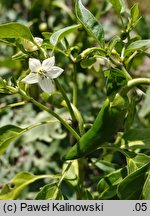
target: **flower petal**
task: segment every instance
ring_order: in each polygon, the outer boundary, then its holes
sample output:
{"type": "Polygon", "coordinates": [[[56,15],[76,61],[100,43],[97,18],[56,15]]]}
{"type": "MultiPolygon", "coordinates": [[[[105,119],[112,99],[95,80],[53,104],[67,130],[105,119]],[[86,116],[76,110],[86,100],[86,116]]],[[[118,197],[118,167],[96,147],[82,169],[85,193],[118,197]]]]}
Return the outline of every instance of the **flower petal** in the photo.
{"type": "Polygon", "coordinates": [[[43,41],[43,39],[38,37],[34,37],[35,42],[40,46],[42,45],[43,41]]]}
{"type": "Polygon", "coordinates": [[[41,62],[37,59],[33,58],[29,58],[29,67],[32,72],[38,72],[41,68],[41,62]]]}
{"type": "Polygon", "coordinates": [[[29,84],[33,84],[38,82],[38,77],[36,73],[32,73],[26,76],[26,77],[21,80],[21,81],[26,83],[29,84]]]}
{"type": "Polygon", "coordinates": [[[50,71],[46,73],[46,76],[52,79],[56,78],[61,75],[61,74],[64,70],[62,68],[55,66],[53,66],[50,71]]]}
{"type": "Polygon", "coordinates": [[[50,71],[52,66],[54,66],[55,62],[55,58],[53,55],[53,57],[45,59],[42,63],[42,67],[45,71],[49,72],[47,71],[50,71]]]}
{"type": "Polygon", "coordinates": [[[42,78],[42,77],[39,76],[39,84],[41,88],[44,92],[50,93],[55,90],[54,85],[52,81],[52,80],[47,77],[42,78]]]}

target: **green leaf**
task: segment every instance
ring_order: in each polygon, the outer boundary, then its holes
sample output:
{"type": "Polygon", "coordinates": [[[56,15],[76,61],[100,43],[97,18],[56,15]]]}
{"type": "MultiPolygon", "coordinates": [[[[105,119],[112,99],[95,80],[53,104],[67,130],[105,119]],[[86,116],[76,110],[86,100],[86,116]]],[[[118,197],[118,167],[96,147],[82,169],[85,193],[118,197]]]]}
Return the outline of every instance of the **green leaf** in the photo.
{"type": "Polygon", "coordinates": [[[6,81],[4,80],[0,77],[0,90],[2,87],[2,89],[6,87],[6,81]]]}
{"type": "Polygon", "coordinates": [[[118,68],[112,68],[109,70],[105,71],[105,77],[107,77],[106,86],[107,91],[107,95],[109,95],[113,93],[113,92],[117,92],[118,90],[119,89],[127,83],[127,81],[125,77],[124,78],[124,74],[123,71],[118,68]]]}
{"type": "Polygon", "coordinates": [[[97,62],[96,61],[95,57],[88,57],[90,58],[83,59],[80,64],[82,68],[86,68],[90,67],[93,63],[97,62]]]}
{"type": "Polygon", "coordinates": [[[127,174],[127,169],[125,168],[121,168],[123,169],[119,169],[107,175],[99,181],[98,185],[98,189],[99,195],[100,193],[99,199],[109,199],[115,196],[116,194],[116,190],[118,185],[123,179],[127,174]]]}
{"type": "MultiPolygon", "coordinates": [[[[28,127],[23,129],[13,125],[7,125],[0,128],[0,155],[4,153],[11,142],[13,142],[13,141],[24,133],[34,128],[39,127],[39,129],[35,129],[34,132],[38,132],[37,135],[34,135],[34,139],[39,138],[43,139],[42,138],[48,139],[49,142],[51,139],[49,135],[49,131],[53,132],[51,134],[52,139],[53,138],[61,139],[63,138],[67,135],[64,133],[61,134],[56,131],[59,127],[58,123],[57,125],[55,124],[56,120],[47,121],[43,120],[45,121],[40,121],[40,123],[36,123],[28,127]],[[39,135],[41,132],[40,128],[44,129],[44,133],[43,133],[40,138],[39,135]],[[53,123],[53,125],[51,124],[48,126],[46,126],[44,127],[45,124],[49,124],[47,123],[53,123]],[[50,131],[50,127],[52,127],[51,129],[50,131]]],[[[31,134],[33,134],[32,131],[31,134]]],[[[33,138],[33,135],[32,136],[33,138]]]]}
{"type": "Polygon", "coordinates": [[[127,158],[127,164],[128,174],[130,174],[137,170],[143,166],[147,163],[150,162],[150,156],[148,156],[142,153],[139,153],[134,157],[127,158]]]}
{"type": "Polygon", "coordinates": [[[99,169],[104,171],[105,172],[110,173],[114,171],[115,171],[116,165],[116,164],[103,160],[98,160],[97,162],[93,160],[91,161],[94,162],[94,165],[99,168],[99,169]]]}
{"type": "Polygon", "coordinates": [[[102,46],[104,46],[104,31],[102,27],[97,20],[90,11],[86,9],[83,5],[81,0],[77,0],[76,3],[76,8],[75,6],[76,11],[76,15],[79,21],[83,26],[88,33],[102,46]]]}
{"type": "Polygon", "coordinates": [[[133,122],[135,118],[134,119],[136,112],[136,101],[135,97],[131,97],[130,102],[130,106],[128,108],[128,114],[125,121],[124,128],[125,126],[125,131],[128,131],[132,125],[133,122]]]}
{"type": "Polygon", "coordinates": [[[54,46],[56,46],[59,41],[70,33],[77,30],[77,29],[81,27],[81,26],[79,23],[78,25],[74,25],[72,26],[66,27],[55,32],[51,35],[50,39],[50,43],[54,46]]]}
{"type": "Polygon", "coordinates": [[[57,1],[52,1],[51,4],[53,7],[57,7],[63,11],[63,15],[64,13],[64,12],[69,15],[72,19],[73,21],[74,19],[74,15],[71,10],[71,9],[68,4],[67,5],[65,1],[59,1],[55,0],[57,1]]]}
{"type": "Polygon", "coordinates": [[[7,125],[0,128],[0,155],[4,153],[6,150],[9,144],[13,141],[18,137],[23,134],[26,130],[27,129],[22,129],[16,126],[12,125],[7,125]]]}
{"type": "Polygon", "coordinates": [[[39,192],[35,198],[35,200],[62,200],[64,199],[60,189],[57,184],[58,183],[54,183],[52,184],[48,184],[43,187],[42,188],[40,192],[39,192]]]}
{"type": "Polygon", "coordinates": [[[17,198],[24,188],[28,186],[30,184],[37,180],[45,178],[51,178],[55,179],[60,177],[53,175],[40,175],[36,176],[31,174],[31,173],[26,172],[22,172],[20,173],[19,173],[9,182],[5,185],[4,186],[1,191],[0,196],[0,200],[12,200],[17,198]]]}
{"type": "Polygon", "coordinates": [[[150,162],[148,163],[137,170],[126,177],[124,179],[118,186],[118,190],[117,193],[120,199],[125,200],[140,199],[142,195],[143,189],[147,176],[147,171],[148,171],[150,166],[150,162]]]}
{"type": "Polygon", "coordinates": [[[150,171],[146,180],[143,188],[142,199],[145,200],[150,200],[150,171]]]}
{"type": "Polygon", "coordinates": [[[83,195],[82,199],[85,200],[93,200],[93,198],[92,193],[88,190],[86,189],[83,194],[83,195]]]}
{"type": "Polygon", "coordinates": [[[139,168],[143,166],[147,163],[150,162],[150,156],[147,155],[142,153],[138,153],[134,158],[134,162],[135,162],[137,167],[139,168]]]}
{"type": "Polygon", "coordinates": [[[32,35],[28,27],[22,24],[15,22],[9,22],[11,23],[1,24],[0,27],[0,38],[23,38],[28,40],[34,42],[33,36],[32,35]]]}
{"type": "Polygon", "coordinates": [[[150,147],[150,128],[146,128],[142,129],[131,129],[129,130],[125,133],[124,134],[122,138],[122,143],[121,147],[123,148],[130,149],[138,149],[136,148],[145,149],[149,149],[150,147]]]}
{"type": "Polygon", "coordinates": [[[141,17],[140,18],[137,24],[136,28],[137,34],[139,34],[140,35],[142,39],[146,39],[149,38],[149,22],[147,22],[147,19],[143,16],[141,17]]]}
{"type": "Polygon", "coordinates": [[[127,161],[128,166],[127,164],[128,172],[128,174],[130,174],[138,169],[137,165],[136,164],[132,158],[128,158],[127,161]]]}
{"type": "Polygon", "coordinates": [[[149,48],[150,46],[150,39],[146,39],[144,40],[140,40],[133,42],[129,45],[125,51],[125,55],[129,54],[130,52],[134,52],[134,51],[142,49],[143,50],[144,48],[144,50],[149,48]]]}
{"type": "Polygon", "coordinates": [[[121,9],[121,5],[120,0],[109,0],[110,2],[113,6],[116,11],[116,12],[120,13],[121,9]]]}
{"type": "Polygon", "coordinates": [[[138,20],[139,15],[139,11],[138,4],[137,2],[136,5],[135,3],[131,9],[131,13],[130,11],[131,14],[131,18],[133,24],[134,23],[138,20]]]}
{"type": "Polygon", "coordinates": [[[109,0],[109,1],[113,6],[117,13],[122,13],[126,11],[126,5],[124,0],[109,0]]]}
{"type": "MultiPolygon", "coordinates": [[[[71,164],[68,171],[66,172],[65,179],[64,179],[67,184],[71,184],[70,185],[77,188],[79,186],[79,182],[78,171],[79,167],[77,166],[79,166],[77,161],[75,159],[71,164]]],[[[64,173],[67,167],[68,167],[68,163],[64,163],[63,166],[63,171],[64,173]]]]}

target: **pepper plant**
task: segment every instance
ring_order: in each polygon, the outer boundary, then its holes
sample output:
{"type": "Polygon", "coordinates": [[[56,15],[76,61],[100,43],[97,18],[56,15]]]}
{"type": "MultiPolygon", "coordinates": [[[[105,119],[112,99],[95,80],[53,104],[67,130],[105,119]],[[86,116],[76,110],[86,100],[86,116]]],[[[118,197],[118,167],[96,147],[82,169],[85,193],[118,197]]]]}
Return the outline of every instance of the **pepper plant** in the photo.
{"type": "MultiPolygon", "coordinates": [[[[47,113],[44,120],[37,117],[37,121],[26,126],[19,126],[22,124],[6,124],[0,128],[0,155],[4,158],[10,150],[14,152],[17,146],[11,147],[12,143],[22,142],[22,137],[28,137],[30,131],[41,126],[41,135],[50,130],[58,123],[56,141],[62,129],[64,134],[59,145],[48,136],[45,153],[42,157],[48,160],[52,155],[49,145],[53,145],[57,149],[55,157],[52,158],[53,162],[57,161],[59,148],[64,150],[59,152],[61,167],[57,172],[52,172],[52,168],[40,173],[33,173],[23,170],[2,185],[0,200],[27,198],[20,195],[31,185],[35,185],[37,181],[42,183],[34,192],[32,199],[52,200],[59,199],[119,199],[123,200],[134,199],[150,199],[150,130],[146,123],[146,117],[141,124],[138,119],[138,108],[143,96],[147,104],[150,78],[146,77],[135,77],[132,72],[135,61],[138,57],[149,56],[150,39],[143,39],[137,34],[136,27],[141,20],[137,3],[129,9],[124,1],[119,0],[115,1],[111,0],[104,1],[105,13],[113,7],[120,23],[118,34],[114,35],[108,40],[102,24],[84,5],[81,0],[75,0],[75,14],[72,19],[74,24],[57,30],[53,32],[42,32],[43,38],[33,35],[27,26],[18,22],[9,22],[0,25],[0,43],[15,47],[16,52],[12,57],[12,61],[21,63],[21,73],[12,73],[10,77],[0,77],[0,90],[1,98],[14,97],[18,99],[14,102],[1,105],[1,112],[10,109],[19,108],[23,111],[24,106],[31,104],[33,108],[47,113]],[[89,90],[94,88],[93,94],[97,94],[99,98],[96,104],[96,109],[86,115],[84,111],[86,105],[92,106],[89,102],[90,98],[87,98],[87,103],[82,105],[82,99],[89,90]],[[88,73],[92,73],[93,86],[84,86],[82,80],[83,76],[89,78],[88,73]],[[114,162],[121,160],[120,165],[114,162]]],[[[35,142],[35,149],[38,142],[37,135],[33,133],[32,137],[35,142]]],[[[50,136],[55,137],[52,131],[50,136]]]]}

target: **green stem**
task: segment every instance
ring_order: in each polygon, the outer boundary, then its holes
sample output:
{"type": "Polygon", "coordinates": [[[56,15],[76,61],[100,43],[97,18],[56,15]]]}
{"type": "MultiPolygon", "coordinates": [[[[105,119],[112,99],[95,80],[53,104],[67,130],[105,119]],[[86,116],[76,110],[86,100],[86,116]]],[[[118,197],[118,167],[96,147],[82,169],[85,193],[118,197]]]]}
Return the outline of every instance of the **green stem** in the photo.
{"type": "MultiPolygon", "coordinates": [[[[77,199],[80,200],[82,199],[83,191],[84,190],[83,185],[85,173],[84,168],[84,160],[86,159],[82,158],[79,158],[81,159],[77,159],[78,167],[78,184],[77,199]]],[[[81,137],[84,133],[84,123],[81,115],[80,114],[80,113],[77,108],[73,105],[72,105],[76,115],[77,121],[78,119],[78,124],[79,130],[81,137]]]]}
{"type": "Polygon", "coordinates": [[[131,80],[132,78],[130,75],[127,71],[125,67],[123,65],[122,67],[122,71],[123,71],[125,76],[127,80],[131,80]]]}
{"type": "Polygon", "coordinates": [[[118,67],[118,66],[122,66],[122,62],[121,64],[118,60],[117,62],[116,59],[115,59],[111,56],[109,56],[109,60],[115,65],[118,67]]]}
{"type": "MultiPolygon", "coordinates": [[[[82,117],[79,111],[76,106],[74,106],[71,102],[71,106],[74,113],[76,119],[78,123],[78,126],[81,137],[84,133],[84,122],[82,117]]],[[[65,101],[61,101],[63,102],[61,104],[65,107],[67,107],[67,105],[65,101]]]]}
{"type": "Polygon", "coordinates": [[[85,175],[84,166],[84,160],[86,159],[82,158],[79,158],[81,159],[77,159],[78,163],[78,180],[79,178],[78,183],[78,189],[77,198],[78,200],[82,200],[83,199],[83,195],[84,189],[83,184],[85,175]]]}
{"type": "MultiPolygon", "coordinates": [[[[84,159],[79,159],[77,160],[78,168],[78,180],[79,178],[78,185],[77,198],[78,200],[82,199],[83,189],[84,173],[84,159]]],[[[73,111],[76,119],[78,123],[78,126],[81,137],[84,133],[84,123],[81,115],[79,111],[75,105],[71,104],[72,108],[73,111]]],[[[62,177],[59,182],[58,185],[59,186],[64,178],[71,165],[72,162],[70,162],[66,168],[62,176],[62,177]]],[[[65,107],[67,106],[66,101],[63,102],[65,103],[63,103],[65,107]]]]}
{"type": "Polygon", "coordinates": [[[6,86],[6,89],[9,90],[10,93],[15,94],[19,91],[15,90],[17,89],[11,86],[6,86]]]}
{"type": "MultiPolygon", "coordinates": [[[[73,80],[73,107],[72,105],[75,115],[76,113],[76,118],[78,121],[78,125],[80,133],[80,135],[83,135],[84,131],[84,126],[83,128],[84,123],[79,111],[78,110],[76,107],[77,105],[77,65],[76,61],[74,65],[73,80]]],[[[82,199],[83,191],[84,174],[85,173],[84,170],[84,159],[82,158],[77,160],[78,168],[78,185],[77,198],[78,200],[82,199]]]]}
{"type": "Polygon", "coordinates": [[[55,82],[63,97],[66,103],[71,116],[73,121],[75,121],[76,120],[75,115],[70,102],[66,94],[66,93],[63,88],[60,84],[58,80],[59,79],[55,79],[55,82]]]}
{"type": "MultiPolygon", "coordinates": [[[[84,131],[84,129],[83,124],[84,126],[83,120],[80,114],[76,108],[77,104],[77,64],[74,65],[73,82],[73,104],[74,110],[77,115],[76,118],[77,116],[78,121],[78,125],[80,133],[80,135],[83,135],[84,131]]],[[[77,160],[78,166],[78,184],[77,199],[80,200],[82,199],[83,191],[84,174],[85,173],[84,170],[84,159],[82,158],[77,160]]]]}
{"type": "Polygon", "coordinates": [[[65,127],[76,139],[77,140],[81,139],[80,138],[80,137],[74,129],[62,118],[56,113],[52,110],[48,108],[31,97],[27,95],[26,94],[23,90],[19,89],[18,88],[18,93],[24,97],[22,98],[24,98],[29,101],[30,101],[35,105],[41,109],[44,110],[49,113],[61,122],[65,127]]]}
{"type": "Polygon", "coordinates": [[[128,91],[135,87],[139,86],[140,85],[150,85],[150,78],[134,78],[136,79],[129,80],[126,86],[121,89],[120,93],[121,95],[125,95],[129,92],[128,91]]]}
{"type": "Polygon", "coordinates": [[[126,46],[124,46],[121,53],[121,61],[125,60],[124,59],[125,47],[126,46]]]}
{"type": "Polygon", "coordinates": [[[95,51],[99,51],[104,53],[105,55],[106,53],[105,49],[98,47],[90,47],[92,48],[88,48],[85,50],[77,57],[76,62],[80,61],[82,59],[87,57],[91,52],[95,51]]]}
{"type": "Polygon", "coordinates": [[[45,121],[39,122],[29,126],[26,128],[24,129],[27,131],[31,130],[32,129],[41,125],[46,124],[52,123],[58,121],[56,120],[47,120],[45,121]]]}
{"type": "Polygon", "coordinates": [[[51,122],[55,122],[58,120],[53,121],[55,120],[51,121],[53,120],[46,120],[48,121],[44,121],[36,123],[27,127],[22,130],[22,132],[20,132],[20,136],[21,135],[32,129],[44,124],[53,123],[51,122]]]}
{"type": "MultiPolygon", "coordinates": [[[[56,84],[61,92],[67,106],[70,112],[71,116],[73,120],[77,120],[78,124],[78,128],[79,128],[80,135],[83,135],[84,131],[84,126],[83,128],[84,123],[82,117],[80,113],[76,107],[77,101],[77,80],[76,63],[74,67],[73,80],[73,104],[71,104],[64,90],[60,84],[59,84],[58,80],[55,80],[56,84]]],[[[83,159],[79,159],[81,160],[77,160],[78,166],[78,179],[79,177],[78,188],[79,190],[77,192],[77,199],[81,199],[82,198],[83,186],[83,179],[84,174],[83,169],[83,159]]],[[[64,178],[72,163],[71,161],[67,166],[65,170],[62,175],[62,176],[58,184],[58,188],[60,185],[64,178]]]]}
{"type": "Polygon", "coordinates": [[[137,55],[138,51],[135,51],[128,59],[125,63],[126,63],[127,66],[133,58],[137,55]]]}
{"type": "Polygon", "coordinates": [[[42,54],[44,59],[48,58],[47,52],[40,46],[34,41],[36,40],[33,40],[33,44],[36,45],[42,54]]]}
{"type": "Polygon", "coordinates": [[[76,121],[77,119],[79,129],[80,135],[83,135],[84,131],[84,122],[82,117],[79,111],[76,106],[73,105],[75,104],[70,103],[70,102],[64,90],[57,79],[55,79],[56,84],[58,87],[60,91],[61,92],[64,99],[65,100],[63,104],[65,104],[63,105],[69,109],[73,122],[74,121],[76,121]]]}
{"type": "Polygon", "coordinates": [[[136,86],[144,84],[145,85],[150,85],[150,78],[136,78],[131,80],[127,83],[127,87],[130,89],[136,86]]]}
{"type": "Polygon", "coordinates": [[[65,177],[66,174],[70,167],[72,163],[73,162],[69,162],[66,168],[62,174],[62,176],[59,181],[58,184],[58,188],[60,186],[62,182],[65,177]]]}
{"type": "Polygon", "coordinates": [[[5,105],[7,106],[0,107],[0,111],[4,110],[5,109],[11,108],[24,105],[28,102],[25,101],[20,102],[16,103],[5,105]]]}
{"type": "Polygon", "coordinates": [[[73,78],[73,105],[76,106],[77,104],[77,67],[76,69],[77,65],[75,63],[74,67],[73,78]]]}
{"type": "Polygon", "coordinates": [[[78,120],[78,126],[81,137],[84,133],[84,122],[82,117],[79,111],[76,106],[75,107],[72,103],[71,105],[74,112],[74,114],[76,118],[77,122],[78,120]]]}
{"type": "MultiPolygon", "coordinates": [[[[122,69],[127,80],[132,80],[132,78],[128,72],[127,71],[125,67],[123,66],[122,65],[122,69]]],[[[145,88],[142,87],[144,86],[138,86],[138,87],[141,91],[145,93],[145,88]]]]}

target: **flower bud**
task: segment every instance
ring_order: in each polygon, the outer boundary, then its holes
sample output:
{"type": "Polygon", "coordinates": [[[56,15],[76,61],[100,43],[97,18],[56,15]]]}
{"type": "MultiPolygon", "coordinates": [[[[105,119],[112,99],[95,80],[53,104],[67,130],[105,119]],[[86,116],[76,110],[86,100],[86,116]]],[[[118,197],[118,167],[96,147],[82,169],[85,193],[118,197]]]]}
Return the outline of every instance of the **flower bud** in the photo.
{"type": "Polygon", "coordinates": [[[38,50],[38,47],[39,46],[40,46],[42,45],[43,41],[43,39],[41,38],[35,37],[34,40],[37,45],[39,45],[37,46],[35,44],[30,41],[29,41],[25,39],[23,39],[22,43],[25,50],[29,52],[32,52],[38,50]]]}

